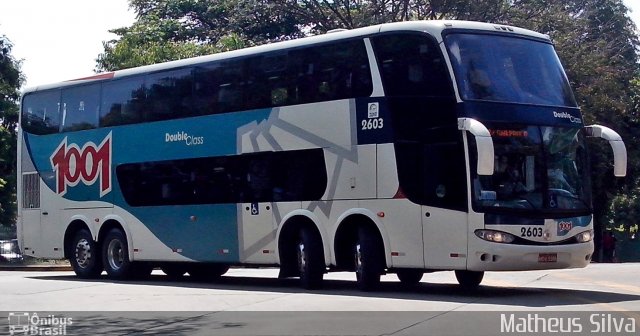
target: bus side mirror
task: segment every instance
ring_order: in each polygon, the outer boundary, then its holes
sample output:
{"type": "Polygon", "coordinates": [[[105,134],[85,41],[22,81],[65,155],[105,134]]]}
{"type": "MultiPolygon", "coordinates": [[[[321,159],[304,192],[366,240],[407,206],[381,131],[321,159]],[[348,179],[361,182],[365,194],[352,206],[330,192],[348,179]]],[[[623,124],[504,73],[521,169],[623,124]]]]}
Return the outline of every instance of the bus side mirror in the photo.
{"type": "Polygon", "coordinates": [[[458,118],[458,129],[462,131],[468,131],[474,136],[477,148],[477,174],[488,176],[493,175],[494,171],[494,148],[492,139],[489,130],[480,122],[471,118],[458,118]]]}
{"type": "Polygon", "coordinates": [[[614,155],[614,175],[617,177],[622,177],[626,176],[627,162],[627,153],[625,145],[618,133],[607,127],[599,125],[584,126],[587,137],[594,137],[601,138],[608,141],[612,148],[614,155]]]}

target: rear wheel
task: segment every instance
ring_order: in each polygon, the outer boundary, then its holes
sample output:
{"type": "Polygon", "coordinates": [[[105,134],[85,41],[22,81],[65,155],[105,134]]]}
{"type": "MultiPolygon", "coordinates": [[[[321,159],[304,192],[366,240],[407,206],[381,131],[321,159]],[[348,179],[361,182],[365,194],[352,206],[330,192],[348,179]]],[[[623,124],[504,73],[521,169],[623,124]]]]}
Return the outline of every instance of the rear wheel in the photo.
{"type": "Polygon", "coordinates": [[[424,274],[423,270],[415,269],[398,269],[396,275],[403,285],[408,286],[414,286],[418,284],[421,280],[424,274]]]}
{"type": "Polygon", "coordinates": [[[196,281],[212,281],[217,280],[229,270],[229,266],[225,264],[196,264],[189,266],[188,271],[189,275],[196,281]]]}
{"type": "Polygon", "coordinates": [[[174,279],[178,279],[184,276],[187,272],[187,267],[181,264],[167,264],[161,266],[161,270],[170,278],[174,279]]]}
{"type": "Polygon", "coordinates": [[[105,237],[102,243],[102,253],[104,266],[110,278],[120,280],[129,278],[132,274],[132,264],[129,258],[127,238],[124,233],[118,229],[111,229],[105,237]]]}
{"type": "Polygon", "coordinates": [[[358,288],[364,291],[373,291],[379,287],[380,279],[384,268],[383,264],[384,260],[382,250],[382,243],[374,231],[365,227],[360,227],[358,231],[358,237],[354,249],[355,269],[358,288]]]}
{"type": "Polygon", "coordinates": [[[456,278],[461,287],[462,287],[466,290],[472,290],[477,288],[480,284],[484,276],[484,272],[473,271],[463,270],[456,270],[455,273],[456,278]]]}
{"type": "Polygon", "coordinates": [[[132,265],[131,274],[130,276],[134,279],[141,280],[145,280],[149,279],[154,268],[154,265],[144,262],[134,262],[132,265]]]}
{"type": "Polygon", "coordinates": [[[94,241],[89,231],[85,229],[82,229],[76,233],[70,247],[71,250],[69,254],[70,263],[77,276],[81,278],[97,278],[103,271],[102,261],[100,257],[100,248],[97,242],[94,241]]]}
{"type": "Polygon", "coordinates": [[[315,289],[321,287],[322,281],[326,266],[325,267],[322,245],[319,237],[309,228],[301,228],[300,235],[297,245],[297,262],[301,285],[306,289],[315,289]]]}

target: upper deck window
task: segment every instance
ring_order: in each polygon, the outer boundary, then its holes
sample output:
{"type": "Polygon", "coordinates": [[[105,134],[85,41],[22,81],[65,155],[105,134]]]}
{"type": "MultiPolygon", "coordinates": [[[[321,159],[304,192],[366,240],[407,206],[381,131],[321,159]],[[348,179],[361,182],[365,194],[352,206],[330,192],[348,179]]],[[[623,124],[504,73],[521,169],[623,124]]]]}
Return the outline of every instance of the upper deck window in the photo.
{"type": "Polygon", "coordinates": [[[562,66],[551,44],[543,42],[521,38],[497,35],[479,34],[455,33],[446,36],[445,41],[451,57],[461,98],[465,100],[480,100],[518,103],[536,105],[559,106],[575,107],[577,105],[562,66]]]}
{"type": "Polygon", "coordinates": [[[26,95],[23,100],[22,105],[22,126],[30,132],[36,134],[47,134],[56,133],[59,131],[61,119],[60,116],[61,111],[60,106],[60,90],[53,90],[51,91],[46,91],[35,94],[26,95]]]}
{"type": "Polygon", "coordinates": [[[374,46],[385,89],[385,93],[391,96],[423,96],[446,97],[453,96],[452,86],[447,67],[439,47],[435,40],[426,35],[402,33],[385,35],[373,38],[374,46]]]}
{"type": "Polygon", "coordinates": [[[100,95],[100,85],[94,84],[63,89],[61,101],[63,131],[76,131],[95,128],[98,126],[99,103],[100,95]]]}

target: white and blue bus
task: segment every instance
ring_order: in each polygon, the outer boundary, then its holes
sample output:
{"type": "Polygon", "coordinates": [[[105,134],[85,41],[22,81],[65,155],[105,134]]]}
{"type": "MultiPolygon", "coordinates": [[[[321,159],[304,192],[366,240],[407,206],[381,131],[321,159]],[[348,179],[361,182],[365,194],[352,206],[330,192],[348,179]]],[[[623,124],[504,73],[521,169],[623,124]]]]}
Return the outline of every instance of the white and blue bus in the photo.
{"type": "Polygon", "coordinates": [[[97,277],[104,271],[114,280],[147,275],[157,266],[173,277],[189,274],[195,278],[217,278],[235,265],[280,267],[280,277],[299,277],[304,288],[320,287],[325,272],[354,271],[361,290],[375,289],[384,273],[396,273],[402,283],[417,284],[425,272],[454,270],[460,284],[469,288],[479,285],[485,272],[586,267],[594,252],[592,206],[586,137],[601,137],[612,145],[615,176],[626,174],[626,150],[618,134],[603,125],[586,126],[549,36],[510,26],[460,21],[422,21],[379,25],[109,73],[27,90],[22,98],[18,148],[19,240],[25,256],[69,259],[78,277],[97,277]]]}

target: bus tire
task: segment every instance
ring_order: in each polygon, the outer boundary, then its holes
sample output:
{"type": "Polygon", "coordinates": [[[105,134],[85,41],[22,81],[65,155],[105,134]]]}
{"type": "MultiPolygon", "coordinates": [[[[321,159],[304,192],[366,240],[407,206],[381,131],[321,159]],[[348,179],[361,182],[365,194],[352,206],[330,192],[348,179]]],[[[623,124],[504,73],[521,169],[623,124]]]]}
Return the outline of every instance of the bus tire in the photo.
{"type": "Polygon", "coordinates": [[[184,265],[180,264],[166,264],[161,266],[161,270],[170,278],[173,279],[179,279],[183,277],[187,272],[187,268],[184,265]]]}
{"type": "Polygon", "coordinates": [[[69,257],[72,268],[78,277],[87,279],[96,278],[103,272],[103,266],[100,254],[100,248],[97,242],[93,240],[90,232],[86,229],[80,229],[75,235],[69,248],[70,250],[69,257]]]}
{"type": "Polygon", "coordinates": [[[376,233],[365,227],[359,227],[357,239],[353,253],[354,253],[355,269],[357,284],[360,290],[365,291],[372,291],[378,289],[380,282],[380,278],[383,272],[383,255],[381,252],[381,243],[376,233]]]}
{"type": "Polygon", "coordinates": [[[398,269],[396,274],[402,285],[407,286],[416,286],[421,280],[424,274],[423,270],[415,269],[398,269]]]}
{"type": "Polygon", "coordinates": [[[204,263],[200,264],[194,264],[189,267],[188,270],[190,277],[197,281],[213,281],[217,280],[228,271],[230,267],[226,264],[221,264],[204,263]]]}
{"type": "Polygon", "coordinates": [[[154,267],[152,264],[144,262],[135,262],[132,264],[131,271],[131,275],[130,273],[131,278],[138,280],[148,280],[151,276],[152,271],[153,273],[154,267]]]}
{"type": "Polygon", "coordinates": [[[485,272],[474,271],[462,270],[456,270],[455,273],[456,278],[461,287],[466,290],[474,290],[479,286],[482,281],[485,272]]]}
{"type": "Polygon", "coordinates": [[[324,273],[326,269],[321,241],[311,229],[304,227],[300,231],[300,235],[296,245],[297,259],[297,263],[301,286],[306,289],[316,289],[321,287],[324,273]]]}
{"type": "Polygon", "coordinates": [[[127,238],[124,233],[118,229],[111,229],[105,237],[102,243],[102,251],[103,263],[106,271],[110,278],[118,280],[128,279],[132,274],[132,264],[129,259],[127,238]]]}

